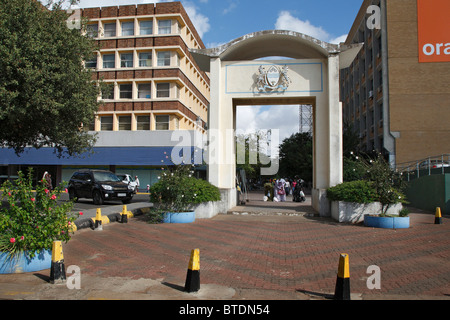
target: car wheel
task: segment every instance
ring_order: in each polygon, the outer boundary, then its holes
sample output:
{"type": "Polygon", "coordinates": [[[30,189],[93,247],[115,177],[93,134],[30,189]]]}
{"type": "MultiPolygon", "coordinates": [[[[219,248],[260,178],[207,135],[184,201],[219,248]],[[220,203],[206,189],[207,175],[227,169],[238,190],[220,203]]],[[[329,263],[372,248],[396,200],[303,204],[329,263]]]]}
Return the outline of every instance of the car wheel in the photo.
{"type": "Polygon", "coordinates": [[[76,202],[77,202],[78,199],[77,198],[75,190],[72,188],[71,187],[68,191],[69,195],[69,200],[76,202]]]}
{"type": "Polygon", "coordinates": [[[103,203],[104,202],[101,194],[100,191],[96,190],[93,193],[93,201],[95,205],[102,205],[103,203]]]}

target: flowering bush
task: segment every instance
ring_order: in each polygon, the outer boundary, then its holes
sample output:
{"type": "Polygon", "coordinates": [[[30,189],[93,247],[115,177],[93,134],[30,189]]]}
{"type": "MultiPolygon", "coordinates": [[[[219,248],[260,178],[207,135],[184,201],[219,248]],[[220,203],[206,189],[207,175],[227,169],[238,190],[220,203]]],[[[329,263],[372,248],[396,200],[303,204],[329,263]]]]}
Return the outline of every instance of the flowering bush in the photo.
{"type": "Polygon", "coordinates": [[[192,211],[197,204],[212,201],[220,201],[220,195],[219,189],[208,182],[192,176],[193,172],[191,167],[187,165],[182,165],[169,168],[165,168],[159,179],[159,181],[150,188],[150,201],[154,203],[161,212],[185,212],[192,211]]]}
{"type": "Polygon", "coordinates": [[[0,210],[0,252],[7,252],[11,255],[24,251],[31,257],[43,250],[48,250],[52,248],[53,241],[58,240],[66,242],[70,239],[71,226],[79,214],[70,214],[74,202],[58,203],[59,198],[62,191],[62,187],[58,187],[53,191],[46,188],[44,181],[39,181],[34,192],[32,186],[32,174],[31,169],[26,178],[21,171],[18,174],[18,178],[14,184],[9,181],[5,182],[2,187],[2,200],[6,199],[9,206],[0,210]]]}
{"type": "Polygon", "coordinates": [[[361,156],[354,156],[353,163],[353,172],[356,172],[359,177],[359,180],[347,182],[328,189],[327,194],[330,200],[341,201],[365,203],[374,202],[380,202],[382,207],[380,216],[385,216],[387,211],[391,205],[398,203],[407,203],[403,191],[406,183],[400,174],[393,170],[389,164],[380,153],[375,156],[372,158],[361,156]]]}

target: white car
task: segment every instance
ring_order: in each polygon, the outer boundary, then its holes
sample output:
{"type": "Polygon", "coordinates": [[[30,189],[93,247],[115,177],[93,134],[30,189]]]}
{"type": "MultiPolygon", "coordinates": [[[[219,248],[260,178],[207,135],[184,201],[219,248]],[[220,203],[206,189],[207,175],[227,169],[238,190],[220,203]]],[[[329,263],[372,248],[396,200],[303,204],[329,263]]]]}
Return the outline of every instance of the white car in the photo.
{"type": "Polygon", "coordinates": [[[115,175],[121,179],[121,180],[129,185],[133,188],[133,193],[136,193],[137,189],[137,183],[131,175],[127,174],[117,174],[115,175]]]}

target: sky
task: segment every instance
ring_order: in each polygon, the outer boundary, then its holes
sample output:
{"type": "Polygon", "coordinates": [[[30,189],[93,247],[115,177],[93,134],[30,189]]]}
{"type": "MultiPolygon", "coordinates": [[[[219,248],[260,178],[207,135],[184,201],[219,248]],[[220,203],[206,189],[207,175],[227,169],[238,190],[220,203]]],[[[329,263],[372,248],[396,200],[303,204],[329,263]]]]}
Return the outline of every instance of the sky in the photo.
{"type": "MultiPolygon", "coordinates": [[[[229,42],[244,35],[257,31],[278,29],[295,31],[309,35],[323,41],[334,43],[344,42],[361,6],[363,0],[281,0],[276,1],[270,0],[181,0],[183,5],[207,48],[212,48],[229,42]]],[[[239,106],[237,117],[237,128],[249,132],[253,132],[257,130],[279,129],[281,140],[299,131],[299,108],[294,106],[239,106]]],[[[134,4],[164,2],[171,2],[171,0],[152,1],[148,0],[80,0],[78,6],[82,8],[134,4]]],[[[44,4],[47,0],[41,0],[44,4]]]]}

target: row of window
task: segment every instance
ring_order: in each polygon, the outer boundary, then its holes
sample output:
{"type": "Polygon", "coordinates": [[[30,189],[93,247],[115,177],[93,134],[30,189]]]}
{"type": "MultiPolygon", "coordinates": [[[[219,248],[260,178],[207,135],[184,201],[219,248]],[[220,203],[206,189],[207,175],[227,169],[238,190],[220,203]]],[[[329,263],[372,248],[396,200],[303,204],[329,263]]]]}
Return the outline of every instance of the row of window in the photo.
{"type": "MultiPolygon", "coordinates": [[[[137,94],[134,98],[133,91],[133,83],[125,83],[123,84],[117,84],[118,90],[115,90],[115,87],[110,87],[104,92],[102,92],[102,99],[108,100],[112,100],[116,99],[117,93],[119,99],[152,99],[152,83],[137,83],[135,89],[137,94]]],[[[170,83],[155,83],[156,93],[156,98],[170,98],[170,93],[171,87],[170,83]]]]}
{"type": "MultiPolygon", "coordinates": [[[[152,51],[142,52],[136,53],[137,63],[137,67],[153,67],[153,55],[152,51]]],[[[171,66],[172,52],[170,51],[160,51],[156,53],[156,67],[162,67],[171,66]]],[[[116,69],[116,53],[105,53],[101,55],[101,65],[102,69],[116,69]]],[[[135,54],[132,52],[128,52],[124,53],[119,53],[120,68],[134,68],[135,54]]],[[[85,66],[88,68],[92,68],[97,69],[98,63],[98,58],[99,57],[95,56],[91,59],[86,61],[85,66]]],[[[177,66],[179,66],[180,59],[177,53],[174,54],[177,60],[177,66]]]]}
{"type": "MultiPolygon", "coordinates": [[[[101,37],[106,38],[120,36],[148,35],[154,35],[154,20],[137,20],[137,31],[135,28],[135,21],[124,21],[117,24],[117,22],[106,22],[102,23],[102,28],[103,32],[100,32],[99,23],[92,24],[87,25],[87,34],[92,37],[101,37]],[[120,26],[119,30],[118,30],[117,26],[120,26]]],[[[172,34],[172,20],[157,20],[157,34],[162,35],[172,34]]]]}
{"type": "MultiPolygon", "coordinates": [[[[170,115],[155,115],[155,130],[169,130],[170,124],[170,115]]],[[[132,131],[132,115],[122,115],[117,117],[119,131],[132,131]]],[[[149,131],[151,127],[150,126],[150,115],[137,115],[136,118],[136,130],[141,131],[149,131]]],[[[100,122],[100,131],[113,131],[114,119],[112,115],[99,116],[100,122]]],[[[95,131],[94,123],[89,126],[90,131],[95,131]]]]}

